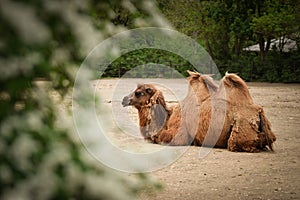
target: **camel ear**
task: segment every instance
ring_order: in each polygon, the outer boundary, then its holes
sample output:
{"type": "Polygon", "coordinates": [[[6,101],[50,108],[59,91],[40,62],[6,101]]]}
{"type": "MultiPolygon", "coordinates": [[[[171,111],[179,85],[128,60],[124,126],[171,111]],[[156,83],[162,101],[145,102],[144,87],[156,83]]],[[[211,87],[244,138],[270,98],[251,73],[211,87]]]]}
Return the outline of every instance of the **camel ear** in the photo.
{"type": "Polygon", "coordinates": [[[137,88],[139,88],[143,86],[144,84],[141,83],[137,83],[137,88]]]}
{"type": "Polygon", "coordinates": [[[196,72],[193,72],[189,70],[187,70],[188,73],[190,77],[194,78],[198,78],[202,75],[201,74],[195,71],[196,72]]]}
{"type": "Polygon", "coordinates": [[[148,94],[152,94],[153,93],[153,89],[151,88],[147,88],[146,91],[148,94]]]}
{"type": "Polygon", "coordinates": [[[193,72],[189,70],[187,70],[187,71],[190,76],[195,72],[193,72]]]}

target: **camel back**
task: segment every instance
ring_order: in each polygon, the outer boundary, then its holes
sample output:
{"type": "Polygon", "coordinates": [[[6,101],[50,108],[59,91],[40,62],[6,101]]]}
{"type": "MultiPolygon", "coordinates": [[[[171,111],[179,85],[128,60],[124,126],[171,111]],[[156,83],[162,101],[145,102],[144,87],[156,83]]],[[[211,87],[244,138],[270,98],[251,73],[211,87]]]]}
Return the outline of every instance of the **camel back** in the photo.
{"type": "Polygon", "coordinates": [[[200,96],[200,101],[205,99],[210,96],[218,90],[218,85],[216,84],[211,76],[212,75],[203,75],[197,72],[186,71],[188,72],[190,76],[188,77],[189,85],[189,89],[193,88],[193,92],[198,96],[198,99],[200,96]]]}
{"type": "Polygon", "coordinates": [[[229,100],[233,102],[238,101],[240,102],[238,103],[246,103],[253,104],[253,100],[251,96],[247,86],[244,80],[242,80],[238,75],[231,73],[227,73],[227,71],[223,79],[222,80],[221,84],[223,83],[226,89],[227,100],[229,100]]]}
{"type": "Polygon", "coordinates": [[[206,87],[210,90],[208,91],[215,92],[218,90],[218,86],[214,81],[212,77],[208,75],[202,75],[201,77],[206,85],[206,87]]]}

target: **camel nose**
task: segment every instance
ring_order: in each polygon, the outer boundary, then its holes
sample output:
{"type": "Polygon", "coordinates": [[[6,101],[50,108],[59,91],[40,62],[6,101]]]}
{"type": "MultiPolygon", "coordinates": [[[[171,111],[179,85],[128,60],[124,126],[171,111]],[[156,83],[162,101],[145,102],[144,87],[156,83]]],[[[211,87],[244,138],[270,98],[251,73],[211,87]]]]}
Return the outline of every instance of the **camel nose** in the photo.
{"type": "Polygon", "coordinates": [[[122,103],[123,107],[129,106],[131,101],[129,97],[127,96],[126,95],[123,99],[122,103]]]}

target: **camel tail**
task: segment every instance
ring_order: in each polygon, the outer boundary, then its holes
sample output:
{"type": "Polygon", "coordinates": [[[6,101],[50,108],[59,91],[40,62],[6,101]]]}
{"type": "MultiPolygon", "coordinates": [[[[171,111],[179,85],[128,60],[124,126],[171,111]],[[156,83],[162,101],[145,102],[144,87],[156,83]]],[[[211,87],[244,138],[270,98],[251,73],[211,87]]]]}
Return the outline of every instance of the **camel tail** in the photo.
{"type": "Polygon", "coordinates": [[[264,112],[263,109],[260,113],[260,121],[261,131],[265,133],[264,137],[264,145],[268,146],[272,152],[273,150],[274,152],[273,146],[273,142],[277,141],[275,136],[271,129],[271,125],[269,121],[266,117],[264,112]]]}

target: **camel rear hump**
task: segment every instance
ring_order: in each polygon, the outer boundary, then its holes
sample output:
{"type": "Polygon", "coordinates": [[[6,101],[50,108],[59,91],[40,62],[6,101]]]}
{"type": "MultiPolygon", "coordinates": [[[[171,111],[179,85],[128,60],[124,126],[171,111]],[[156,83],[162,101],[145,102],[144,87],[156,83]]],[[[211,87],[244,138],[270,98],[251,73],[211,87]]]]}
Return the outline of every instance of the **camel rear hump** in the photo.
{"type": "Polygon", "coordinates": [[[244,80],[237,75],[233,73],[227,73],[227,71],[221,82],[226,89],[226,99],[228,99],[231,103],[236,104],[253,104],[253,100],[251,96],[247,85],[244,80]]]}

